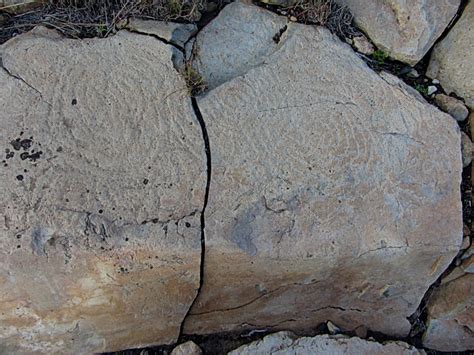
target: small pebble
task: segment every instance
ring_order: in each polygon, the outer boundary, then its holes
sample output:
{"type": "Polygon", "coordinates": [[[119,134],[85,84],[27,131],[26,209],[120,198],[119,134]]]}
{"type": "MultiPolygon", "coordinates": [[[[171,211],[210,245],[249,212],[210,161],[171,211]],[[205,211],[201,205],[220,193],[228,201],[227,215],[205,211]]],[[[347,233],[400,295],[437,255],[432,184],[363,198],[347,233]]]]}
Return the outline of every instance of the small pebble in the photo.
{"type": "Polygon", "coordinates": [[[437,91],[437,87],[432,85],[431,85],[427,87],[428,91],[428,95],[432,95],[433,94],[437,91]]]}
{"type": "Polygon", "coordinates": [[[434,79],[433,78],[432,83],[436,85],[441,83],[439,81],[438,79],[434,79]]]}
{"type": "Polygon", "coordinates": [[[365,36],[358,36],[353,38],[353,43],[358,52],[362,53],[366,55],[370,55],[374,53],[375,49],[365,36]]]}
{"type": "Polygon", "coordinates": [[[473,144],[471,140],[467,134],[463,132],[461,132],[461,148],[462,154],[463,166],[464,168],[468,166],[471,162],[473,157],[474,148],[473,144]]]}
{"type": "Polygon", "coordinates": [[[409,77],[414,78],[418,78],[420,76],[417,70],[413,68],[407,73],[408,78],[409,77]]]}
{"type": "Polygon", "coordinates": [[[329,320],[326,324],[327,327],[330,334],[333,335],[334,335],[340,332],[341,331],[340,328],[330,321],[329,320]]]}
{"type": "Polygon", "coordinates": [[[435,101],[438,106],[444,111],[449,114],[458,121],[464,121],[468,117],[469,113],[468,109],[466,107],[463,102],[453,97],[448,96],[443,94],[439,94],[435,96],[435,101]]]}
{"type": "Polygon", "coordinates": [[[290,16],[289,20],[290,18],[290,21],[295,22],[297,21],[297,18],[294,16],[290,16]]]}

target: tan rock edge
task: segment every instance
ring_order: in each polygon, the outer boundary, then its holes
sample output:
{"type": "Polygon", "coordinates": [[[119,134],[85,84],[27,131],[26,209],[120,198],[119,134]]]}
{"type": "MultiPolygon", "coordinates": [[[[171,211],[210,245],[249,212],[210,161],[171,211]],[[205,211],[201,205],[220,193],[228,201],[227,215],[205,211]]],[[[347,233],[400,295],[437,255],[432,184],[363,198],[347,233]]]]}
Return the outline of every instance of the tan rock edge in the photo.
{"type": "Polygon", "coordinates": [[[303,337],[299,338],[290,332],[279,332],[265,337],[261,340],[250,343],[228,353],[230,355],[263,355],[267,354],[278,355],[315,354],[324,355],[363,354],[377,355],[381,354],[394,355],[415,355],[426,354],[423,350],[420,351],[406,343],[399,341],[392,341],[381,344],[373,341],[369,341],[353,337],[340,336],[320,335],[313,337],[303,337]]]}
{"type": "MultiPolygon", "coordinates": [[[[462,171],[459,127],[451,117],[408,93],[397,78],[383,79],[367,67],[352,49],[323,28],[289,23],[275,52],[263,58],[264,63],[232,78],[198,99],[198,104],[207,126],[212,154],[212,175],[209,200],[205,215],[205,234],[206,246],[203,287],[184,325],[185,334],[198,334],[247,329],[299,329],[331,320],[344,330],[354,329],[361,325],[392,336],[406,336],[410,328],[407,318],[415,311],[427,289],[447,267],[459,249],[462,239],[462,223],[459,185],[462,171]]],[[[220,41],[219,34],[201,31],[195,41],[203,45],[197,55],[201,58],[207,57],[205,41],[220,41]]],[[[231,66],[233,57],[222,48],[222,60],[213,62],[217,76],[221,68],[231,66]]],[[[241,45],[243,57],[252,37],[251,32],[246,39],[232,44],[231,54],[241,45]]],[[[248,23],[243,21],[239,24],[244,32],[248,23]]],[[[229,19],[237,29],[239,21],[229,19]]],[[[262,26],[269,26],[262,17],[262,26]]]]}
{"type": "Polygon", "coordinates": [[[464,272],[464,265],[453,270],[447,277],[453,279],[442,283],[434,292],[427,305],[428,314],[427,323],[427,329],[423,337],[423,344],[425,347],[441,351],[464,351],[474,349],[474,274],[464,272]]]}
{"type": "Polygon", "coordinates": [[[388,53],[393,58],[414,65],[425,55],[452,20],[458,9],[461,0],[415,0],[411,1],[399,0],[336,0],[340,3],[347,5],[354,17],[356,23],[378,47],[388,53]]]}
{"type": "Polygon", "coordinates": [[[39,28],[6,42],[2,49],[4,68],[0,68],[0,140],[8,156],[0,171],[2,224],[0,234],[0,353],[90,353],[176,342],[180,325],[197,293],[200,267],[200,214],[204,198],[206,179],[206,161],[200,127],[194,116],[184,80],[173,67],[171,57],[176,54],[172,48],[154,38],[122,31],[107,39],[76,40],[64,39],[54,32],[39,28]]]}
{"type": "Polygon", "coordinates": [[[449,93],[453,92],[464,99],[468,107],[474,110],[474,72],[473,68],[474,58],[474,1],[469,1],[466,6],[461,17],[443,40],[434,47],[432,53],[427,71],[428,76],[438,79],[445,90],[449,93]]]}

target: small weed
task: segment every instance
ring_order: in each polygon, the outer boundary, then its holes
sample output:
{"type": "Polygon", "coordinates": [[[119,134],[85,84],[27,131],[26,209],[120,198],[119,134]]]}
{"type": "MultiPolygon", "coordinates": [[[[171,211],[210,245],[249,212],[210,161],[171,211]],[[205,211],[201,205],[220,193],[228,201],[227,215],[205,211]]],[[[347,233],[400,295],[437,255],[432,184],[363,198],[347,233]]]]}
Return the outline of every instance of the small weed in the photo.
{"type": "Polygon", "coordinates": [[[427,96],[428,94],[428,88],[420,84],[416,83],[415,86],[414,86],[417,91],[423,95],[427,96]]]}
{"type": "Polygon", "coordinates": [[[386,63],[385,62],[388,58],[389,57],[388,54],[383,51],[379,49],[375,51],[372,54],[372,58],[380,64],[386,63]]]}
{"type": "Polygon", "coordinates": [[[180,72],[186,81],[188,92],[190,96],[197,96],[205,90],[207,86],[203,78],[200,74],[196,69],[192,67],[191,62],[186,62],[184,66],[180,72]]]}

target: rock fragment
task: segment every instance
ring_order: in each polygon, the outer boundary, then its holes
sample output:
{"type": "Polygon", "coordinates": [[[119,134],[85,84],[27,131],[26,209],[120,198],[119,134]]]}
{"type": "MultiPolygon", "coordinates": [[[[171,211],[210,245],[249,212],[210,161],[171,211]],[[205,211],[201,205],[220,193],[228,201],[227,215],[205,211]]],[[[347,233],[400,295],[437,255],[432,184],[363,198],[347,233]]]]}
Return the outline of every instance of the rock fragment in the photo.
{"type": "Polygon", "coordinates": [[[175,347],[171,353],[171,355],[201,355],[202,351],[198,345],[197,345],[192,341],[188,341],[186,342],[181,344],[175,347]]]}
{"type": "MultiPolygon", "coordinates": [[[[464,99],[468,107],[474,110],[474,72],[473,68],[474,58],[474,2],[470,1],[466,6],[461,17],[443,40],[435,46],[432,53],[427,71],[427,75],[432,78],[437,78],[448,94],[453,92],[464,99]]],[[[441,1],[435,3],[443,3],[441,1]]]]}
{"type": "Polygon", "coordinates": [[[469,273],[465,273],[459,268],[455,268],[452,273],[462,275],[455,278],[451,278],[451,281],[442,283],[435,291],[428,302],[427,308],[428,312],[427,329],[423,337],[423,345],[428,348],[440,351],[448,351],[450,352],[472,350],[474,347],[474,338],[472,335],[474,331],[474,275],[469,273]]]}
{"type": "Polygon", "coordinates": [[[407,2],[403,0],[337,0],[342,4],[347,5],[354,16],[355,21],[377,47],[389,54],[393,58],[414,65],[424,56],[449,24],[455,15],[460,4],[460,0],[443,0],[439,1],[423,0],[418,0],[407,2]]]}
{"type": "Polygon", "coordinates": [[[474,145],[470,138],[466,133],[462,132],[461,135],[461,147],[463,163],[463,167],[467,167],[472,162],[474,151],[474,145]]]}
{"type": "Polygon", "coordinates": [[[400,341],[394,342],[378,343],[373,341],[369,341],[353,337],[322,335],[311,337],[303,337],[299,338],[289,332],[279,332],[265,337],[261,340],[250,343],[228,353],[230,355],[273,354],[277,355],[290,354],[319,354],[323,355],[346,354],[386,354],[394,355],[398,354],[411,355],[416,355],[425,354],[425,351],[420,351],[406,343],[400,341]]]}
{"type": "Polygon", "coordinates": [[[435,96],[435,102],[441,109],[449,114],[458,121],[462,122],[468,117],[469,113],[468,109],[466,107],[463,102],[453,97],[448,96],[443,94],[439,94],[435,96]]]}
{"type": "Polygon", "coordinates": [[[353,38],[353,43],[355,47],[359,52],[364,54],[367,55],[371,55],[375,50],[373,46],[368,40],[365,36],[358,36],[353,38]]]}

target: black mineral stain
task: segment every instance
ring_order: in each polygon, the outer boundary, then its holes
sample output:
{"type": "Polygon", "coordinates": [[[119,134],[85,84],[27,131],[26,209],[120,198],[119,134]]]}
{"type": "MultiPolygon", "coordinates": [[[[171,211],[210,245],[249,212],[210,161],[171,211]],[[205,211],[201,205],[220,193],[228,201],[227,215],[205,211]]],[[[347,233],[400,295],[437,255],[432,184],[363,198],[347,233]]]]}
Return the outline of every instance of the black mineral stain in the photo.
{"type": "Polygon", "coordinates": [[[17,151],[23,148],[23,150],[28,150],[32,145],[32,139],[24,139],[22,140],[19,138],[16,139],[11,141],[10,143],[13,147],[17,151]]]}
{"type": "Polygon", "coordinates": [[[25,160],[28,159],[33,162],[35,162],[40,158],[43,153],[42,151],[37,151],[39,152],[32,153],[24,152],[20,154],[20,156],[21,160],[25,160]]]}

